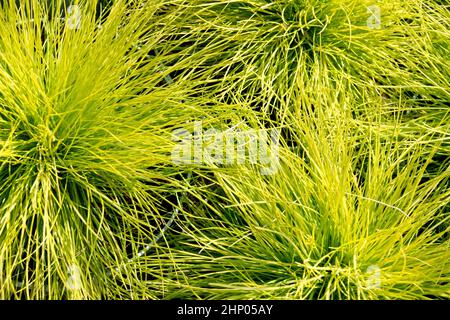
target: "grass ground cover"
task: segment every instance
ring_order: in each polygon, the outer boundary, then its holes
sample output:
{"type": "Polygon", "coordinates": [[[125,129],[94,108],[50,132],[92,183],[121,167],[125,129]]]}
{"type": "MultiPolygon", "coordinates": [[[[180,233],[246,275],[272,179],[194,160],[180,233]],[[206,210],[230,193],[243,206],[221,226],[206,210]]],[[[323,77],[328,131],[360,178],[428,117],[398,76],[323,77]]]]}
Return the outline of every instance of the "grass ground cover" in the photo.
{"type": "Polygon", "coordinates": [[[218,0],[3,1],[0,8],[0,298],[5,299],[383,299],[450,299],[450,6],[446,1],[298,0],[218,0]]]}

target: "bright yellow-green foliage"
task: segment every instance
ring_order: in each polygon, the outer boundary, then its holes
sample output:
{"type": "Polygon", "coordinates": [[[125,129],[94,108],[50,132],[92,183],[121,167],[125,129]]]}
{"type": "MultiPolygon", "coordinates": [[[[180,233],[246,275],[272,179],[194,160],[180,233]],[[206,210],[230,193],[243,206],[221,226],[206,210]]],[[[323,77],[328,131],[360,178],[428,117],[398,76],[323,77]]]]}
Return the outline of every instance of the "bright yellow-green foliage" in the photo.
{"type": "Polygon", "coordinates": [[[445,1],[399,0],[204,0],[24,1],[4,0],[0,8],[0,299],[165,299],[170,298],[231,299],[450,299],[450,7],[445,1]],[[196,133],[199,122],[203,128],[239,137],[246,132],[279,133],[271,142],[270,163],[275,170],[267,172],[268,163],[252,162],[251,147],[241,163],[215,161],[207,158],[184,162],[174,158],[174,152],[188,135],[194,145],[208,151],[211,146],[196,133]]]}

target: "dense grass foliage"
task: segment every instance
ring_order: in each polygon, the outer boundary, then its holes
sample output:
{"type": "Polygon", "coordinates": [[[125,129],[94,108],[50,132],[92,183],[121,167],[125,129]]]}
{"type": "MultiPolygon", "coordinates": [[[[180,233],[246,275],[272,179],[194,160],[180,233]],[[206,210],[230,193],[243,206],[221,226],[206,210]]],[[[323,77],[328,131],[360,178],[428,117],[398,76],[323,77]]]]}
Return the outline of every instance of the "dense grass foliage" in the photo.
{"type": "Polygon", "coordinates": [[[208,0],[20,1],[4,0],[0,8],[0,250],[0,299],[158,299],[165,298],[236,299],[450,299],[450,7],[446,1],[398,0],[208,0]],[[218,154],[230,156],[228,145],[210,149],[224,139],[248,148],[239,161],[222,161],[218,154]],[[256,134],[269,139],[269,153],[254,155],[256,134]],[[192,161],[179,161],[173,150],[193,144],[192,161]]]}

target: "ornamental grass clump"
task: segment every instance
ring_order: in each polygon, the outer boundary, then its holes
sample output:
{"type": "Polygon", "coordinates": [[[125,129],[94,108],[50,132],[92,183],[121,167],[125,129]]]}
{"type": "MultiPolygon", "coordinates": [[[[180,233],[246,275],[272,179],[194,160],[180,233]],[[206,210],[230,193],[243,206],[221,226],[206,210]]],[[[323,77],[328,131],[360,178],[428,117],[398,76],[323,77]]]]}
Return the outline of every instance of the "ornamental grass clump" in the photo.
{"type": "Polygon", "coordinates": [[[448,81],[449,46],[448,42],[450,14],[448,7],[427,1],[411,0],[406,1],[336,0],[329,1],[317,0],[252,0],[212,1],[196,0],[187,2],[181,1],[178,23],[180,36],[188,44],[195,40],[194,52],[200,46],[208,58],[191,67],[208,79],[208,85],[213,86],[218,97],[228,101],[243,97],[278,120],[284,119],[286,109],[303,106],[292,102],[309,94],[308,89],[314,83],[321,82],[323,78],[330,79],[335,90],[340,90],[339,83],[343,77],[351,84],[348,88],[350,96],[356,94],[361,97],[370,92],[396,97],[405,92],[430,100],[448,101],[449,94],[448,81]]]}
{"type": "MultiPolygon", "coordinates": [[[[13,1],[5,1],[0,14],[0,161],[0,298],[75,298],[152,297],[152,293],[142,289],[137,275],[131,273],[130,263],[157,238],[178,205],[181,192],[195,193],[194,189],[186,190],[185,181],[195,168],[175,166],[171,157],[173,148],[172,131],[202,116],[205,122],[220,122],[231,117],[226,109],[202,96],[195,97],[189,89],[189,82],[171,84],[169,73],[161,67],[163,57],[154,50],[161,47],[161,38],[167,32],[160,22],[165,20],[170,27],[170,14],[154,16],[160,5],[154,2],[143,10],[141,4],[116,1],[108,7],[108,13],[96,11],[96,3],[87,1],[67,8],[62,0],[49,5],[40,1],[23,2],[18,8],[13,1]]],[[[183,64],[181,52],[178,58],[169,57],[183,64]]]]}
{"type": "MultiPolygon", "coordinates": [[[[448,204],[450,200],[450,171],[448,166],[440,168],[431,178],[427,173],[434,155],[441,143],[427,136],[420,141],[386,141],[382,121],[371,121],[372,130],[362,129],[349,113],[341,113],[338,119],[320,109],[303,119],[292,119],[291,127],[297,134],[298,148],[291,149],[281,140],[279,149],[280,167],[276,174],[264,177],[251,168],[237,170],[227,169],[217,170],[215,178],[222,191],[217,190],[199,206],[186,208],[183,212],[182,231],[172,237],[172,245],[158,255],[159,263],[167,266],[163,277],[165,285],[161,297],[173,297],[212,299],[423,299],[450,298],[450,220],[448,204]]],[[[345,105],[346,101],[329,99],[323,106],[330,111],[345,105]]],[[[159,268],[149,258],[147,265],[159,268]]]]}

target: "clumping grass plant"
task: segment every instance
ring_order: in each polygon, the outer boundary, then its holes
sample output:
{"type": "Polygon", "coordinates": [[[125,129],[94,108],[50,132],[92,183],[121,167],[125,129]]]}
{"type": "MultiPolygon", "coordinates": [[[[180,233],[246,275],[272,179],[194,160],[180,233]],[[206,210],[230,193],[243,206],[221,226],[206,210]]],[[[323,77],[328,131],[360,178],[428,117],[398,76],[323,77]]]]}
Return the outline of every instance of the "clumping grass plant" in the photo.
{"type": "MultiPolygon", "coordinates": [[[[153,52],[161,37],[150,31],[160,26],[162,17],[155,18],[156,6],[143,10],[139,5],[118,1],[110,9],[109,15],[98,20],[93,2],[86,2],[79,13],[80,21],[72,17],[47,19],[67,9],[60,0],[51,7],[39,1],[26,2],[18,9],[13,1],[4,4],[1,12],[0,51],[0,205],[1,216],[0,237],[0,297],[5,298],[90,298],[132,296],[128,288],[136,285],[128,264],[142,250],[152,243],[174,211],[181,191],[186,191],[183,181],[192,168],[175,166],[170,155],[173,148],[172,131],[192,120],[207,114],[210,122],[232,117],[220,104],[209,102],[207,97],[193,97],[195,103],[185,101],[191,94],[188,81],[167,87],[166,75],[161,68],[161,57],[153,52]]],[[[153,297],[147,290],[144,297],[153,297]]],[[[182,64],[182,55],[177,60],[182,64]]]]}
{"type": "Polygon", "coordinates": [[[218,97],[227,101],[236,97],[245,97],[267,113],[281,121],[288,109],[303,106],[294,102],[300,97],[308,94],[307,89],[324,78],[330,81],[335,91],[340,91],[339,83],[343,77],[349,81],[348,89],[352,95],[364,96],[367,92],[396,97],[405,91],[426,100],[448,101],[448,53],[449,7],[424,1],[388,1],[356,0],[348,1],[334,0],[330,1],[316,0],[254,0],[212,1],[196,0],[192,1],[182,1],[184,10],[179,19],[180,32],[187,43],[192,40],[201,45],[208,59],[192,68],[204,73],[210,84],[214,83],[218,97]]]}
{"type": "Polygon", "coordinates": [[[0,299],[450,299],[450,7],[445,1],[305,0],[201,0],[21,1],[5,0],[0,5],[0,254],[0,299]],[[187,159],[173,158],[179,150],[189,150],[187,159]],[[244,151],[241,158],[221,159],[244,151]]]}
{"type": "MultiPolygon", "coordinates": [[[[167,268],[163,276],[165,287],[161,297],[173,297],[213,299],[410,299],[449,298],[450,261],[449,236],[450,231],[448,205],[450,198],[449,178],[450,174],[448,163],[433,175],[426,173],[441,143],[427,136],[421,141],[386,141],[382,120],[371,121],[372,130],[364,129],[346,113],[337,119],[318,110],[305,119],[295,118],[290,126],[297,134],[298,148],[280,147],[280,169],[274,176],[262,176],[253,168],[241,169],[217,170],[216,178],[223,191],[201,205],[201,210],[190,208],[183,215],[181,231],[174,236],[173,243],[158,259],[165,259],[167,268]],[[432,146],[435,152],[425,151],[432,146]]],[[[346,101],[329,101],[328,109],[340,109],[346,101]]],[[[160,266],[148,261],[155,269],[160,266]]]]}

